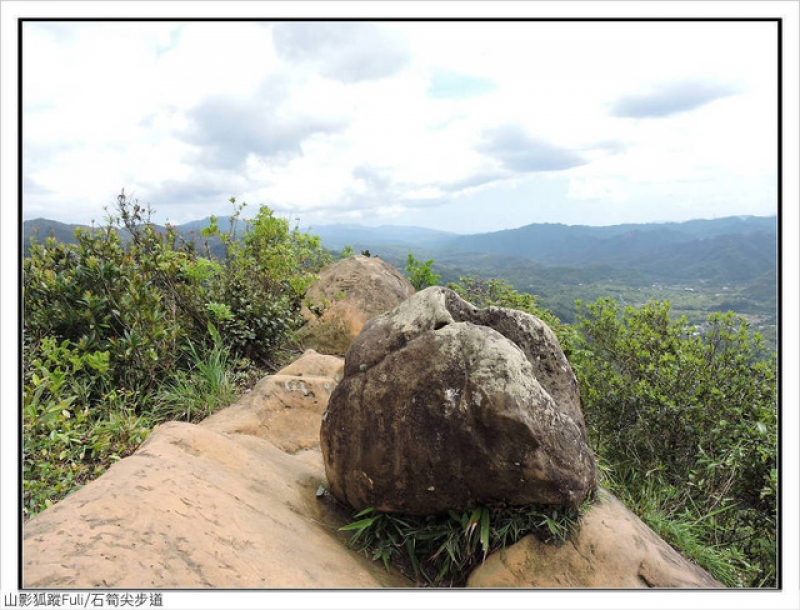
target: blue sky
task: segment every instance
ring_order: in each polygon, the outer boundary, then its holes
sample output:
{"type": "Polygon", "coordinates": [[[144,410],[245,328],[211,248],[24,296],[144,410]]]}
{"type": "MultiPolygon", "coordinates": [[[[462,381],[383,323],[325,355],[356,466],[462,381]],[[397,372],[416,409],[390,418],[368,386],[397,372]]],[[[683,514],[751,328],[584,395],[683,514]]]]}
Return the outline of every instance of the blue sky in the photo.
{"type": "Polygon", "coordinates": [[[464,233],[504,229],[536,222],[603,225],[630,222],[675,221],[746,214],[769,215],[777,213],[777,29],[774,23],[756,22],[181,22],[27,22],[23,27],[23,216],[80,223],[99,222],[121,188],[156,209],[156,220],[180,223],[230,211],[230,196],[255,206],[263,203],[310,226],[340,222],[417,225],[464,233]]]}

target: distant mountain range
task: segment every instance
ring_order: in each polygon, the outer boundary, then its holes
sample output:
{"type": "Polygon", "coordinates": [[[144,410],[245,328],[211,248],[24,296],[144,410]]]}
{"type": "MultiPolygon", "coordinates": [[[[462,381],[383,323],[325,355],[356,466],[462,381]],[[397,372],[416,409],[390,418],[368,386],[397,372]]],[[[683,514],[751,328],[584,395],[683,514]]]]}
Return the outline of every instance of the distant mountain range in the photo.
{"type": "MultiPolygon", "coordinates": [[[[403,261],[410,251],[418,258],[427,257],[455,264],[460,258],[468,270],[470,261],[481,261],[482,266],[513,267],[515,258],[521,267],[533,268],[550,277],[585,277],[581,269],[593,269],[591,276],[641,277],[642,281],[659,280],[710,280],[724,282],[748,282],[775,272],[777,257],[777,217],[736,216],[710,220],[695,220],[679,223],[629,224],[600,227],[557,224],[532,224],[515,229],[472,235],[463,235],[418,227],[394,226],[368,227],[354,224],[311,226],[308,231],[319,236],[325,248],[337,251],[349,245],[357,251],[368,250],[385,258],[403,261]]],[[[50,235],[63,242],[74,242],[74,230],[82,225],[71,225],[44,219],[23,222],[23,234],[26,250],[30,236],[39,240],[50,235]]],[[[186,238],[200,239],[199,232],[209,225],[210,218],[176,226],[177,231],[186,238]]],[[[217,224],[225,231],[229,225],[229,217],[220,217],[217,224]]],[[[212,251],[219,251],[219,244],[211,243],[212,251]]]]}
{"type": "Polygon", "coordinates": [[[632,224],[598,227],[555,224],[532,224],[517,229],[460,237],[451,242],[451,247],[467,250],[489,252],[520,256],[548,265],[580,265],[601,263],[627,267],[640,261],[642,257],[651,260],[671,258],[677,253],[686,249],[687,245],[705,243],[701,249],[709,251],[707,240],[721,238],[720,245],[727,238],[758,234],[775,236],[777,231],[777,217],[730,217],[714,220],[696,220],[680,223],[632,224]]]}
{"type": "MultiPolygon", "coordinates": [[[[450,259],[455,252],[473,255],[477,253],[524,259],[544,267],[605,268],[607,274],[614,275],[614,271],[640,274],[663,281],[697,279],[744,282],[775,270],[777,257],[777,217],[738,216],[709,220],[696,220],[680,223],[630,224],[601,227],[555,224],[533,224],[510,230],[472,235],[461,235],[412,227],[362,227],[350,225],[327,225],[312,228],[326,246],[337,250],[348,244],[357,250],[367,249],[386,258],[398,256],[398,246],[413,251],[417,259],[422,255],[440,260],[450,259]]],[[[577,269],[562,270],[561,274],[574,275],[577,269]]]]}
{"type": "Polygon", "coordinates": [[[353,224],[334,224],[308,227],[308,231],[320,237],[325,247],[335,250],[340,250],[347,245],[371,243],[382,246],[398,246],[438,248],[447,248],[452,241],[461,236],[455,233],[411,226],[386,225],[375,227],[370,227],[353,224]]]}

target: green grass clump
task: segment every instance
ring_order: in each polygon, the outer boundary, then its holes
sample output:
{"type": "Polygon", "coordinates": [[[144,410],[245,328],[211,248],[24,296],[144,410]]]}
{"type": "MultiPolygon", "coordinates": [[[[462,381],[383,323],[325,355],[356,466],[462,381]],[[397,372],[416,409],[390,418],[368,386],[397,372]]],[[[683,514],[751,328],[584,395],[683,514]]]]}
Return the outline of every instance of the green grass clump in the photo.
{"type": "Polygon", "coordinates": [[[197,422],[211,414],[218,408],[226,406],[234,402],[238,395],[233,372],[233,363],[228,349],[224,344],[217,330],[210,324],[209,333],[213,339],[213,346],[204,354],[199,354],[195,346],[188,342],[185,349],[191,357],[191,369],[178,371],[159,393],[154,410],[159,419],[197,422]]]}
{"type": "Polygon", "coordinates": [[[391,566],[423,585],[441,587],[463,587],[471,570],[489,554],[516,542],[528,534],[534,534],[542,541],[558,544],[565,542],[578,527],[591,502],[591,497],[579,508],[542,505],[529,505],[516,507],[500,506],[480,506],[461,512],[454,511],[428,516],[418,516],[379,512],[374,508],[368,508],[353,515],[353,521],[339,529],[352,532],[349,542],[351,547],[364,552],[374,560],[381,560],[388,571],[391,566]]]}
{"type": "Polygon", "coordinates": [[[603,484],[635,514],[660,537],[687,558],[701,567],[727,587],[741,587],[745,585],[746,572],[751,569],[738,546],[712,542],[725,534],[721,525],[726,514],[735,509],[735,505],[729,504],[705,512],[690,499],[685,490],[668,484],[658,472],[640,474],[632,470],[601,468],[603,484]]]}

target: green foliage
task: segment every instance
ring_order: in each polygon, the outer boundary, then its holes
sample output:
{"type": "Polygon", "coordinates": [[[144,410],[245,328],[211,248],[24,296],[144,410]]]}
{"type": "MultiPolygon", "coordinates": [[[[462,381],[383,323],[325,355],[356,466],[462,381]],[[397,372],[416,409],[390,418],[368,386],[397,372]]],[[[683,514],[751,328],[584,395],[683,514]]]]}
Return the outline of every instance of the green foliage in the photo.
{"type": "Polygon", "coordinates": [[[434,261],[430,259],[423,263],[415,258],[413,254],[409,253],[405,270],[408,275],[409,280],[416,290],[422,290],[428,287],[437,285],[442,276],[433,273],[431,267],[434,261]]]}
{"type": "Polygon", "coordinates": [[[338,257],[339,260],[343,260],[351,257],[355,255],[354,249],[350,245],[346,245],[341,251],[338,257]]]}
{"type": "MultiPolygon", "coordinates": [[[[205,237],[218,237],[226,247],[226,258],[222,263],[217,283],[206,297],[207,307],[213,316],[212,321],[226,338],[234,355],[254,360],[265,360],[286,341],[291,332],[302,324],[299,308],[306,289],[315,278],[315,272],[332,260],[322,248],[318,237],[302,233],[297,227],[290,229],[288,220],[276,217],[268,207],[262,206],[254,218],[247,223],[243,237],[238,239],[234,229],[244,205],[239,205],[230,218],[231,228],[227,234],[222,234],[213,217],[211,226],[202,231],[205,237]]],[[[236,206],[235,199],[230,202],[236,206]]]]}
{"type": "MultiPolygon", "coordinates": [[[[708,320],[706,333],[700,334],[685,319],[671,320],[668,303],[652,302],[639,310],[629,306],[621,312],[614,300],[602,299],[579,312],[580,344],[570,359],[579,379],[588,433],[595,450],[609,463],[612,478],[626,489],[634,505],[645,505],[649,496],[676,489],[667,506],[660,509],[661,514],[692,525],[692,537],[713,549],[721,549],[745,586],[775,586],[777,401],[775,357],[766,358],[760,336],[751,334],[745,321],[732,314],[713,314],[708,320]]],[[[728,583],[736,580],[725,570],[714,574],[728,583]]],[[[705,566],[714,573],[714,565],[705,566]]]]}
{"type": "Polygon", "coordinates": [[[136,414],[130,406],[130,392],[114,388],[107,351],[85,351],[66,339],[59,343],[52,337],[45,337],[35,345],[24,343],[23,396],[23,509],[25,515],[31,515],[49,506],[102,471],[110,464],[131,452],[148,434],[151,425],[147,418],[136,414]]]}
{"type": "MultiPolygon", "coordinates": [[[[49,243],[31,248],[31,256],[24,260],[24,331],[30,346],[47,337],[52,337],[60,343],[66,339],[81,353],[104,351],[109,353],[112,378],[115,385],[130,389],[146,387],[162,374],[165,366],[174,356],[174,342],[181,331],[181,325],[174,312],[163,305],[158,283],[150,280],[154,274],[152,267],[144,269],[140,262],[141,247],[135,243],[126,249],[115,232],[79,232],[77,246],[49,243]]],[[[158,265],[162,262],[154,256],[147,265],[158,265]]]]}
{"type": "Polygon", "coordinates": [[[296,294],[304,294],[308,286],[317,277],[313,274],[327,263],[332,262],[330,256],[323,250],[319,237],[302,232],[297,227],[290,229],[288,220],[275,217],[273,211],[263,205],[253,220],[248,223],[248,228],[243,240],[244,244],[243,249],[246,258],[250,258],[263,270],[268,271],[272,282],[288,283],[296,294]]]}
{"type": "Polygon", "coordinates": [[[558,506],[530,505],[518,507],[496,506],[479,506],[463,512],[450,511],[438,515],[418,516],[379,512],[371,507],[353,515],[353,521],[340,529],[352,533],[348,543],[354,548],[364,551],[375,560],[381,560],[388,571],[393,566],[422,584],[433,586],[463,586],[471,570],[490,553],[507,546],[532,533],[544,541],[559,544],[569,539],[570,535],[579,527],[581,519],[591,503],[591,498],[577,509],[558,506]]]}
{"type": "Polygon", "coordinates": [[[316,237],[305,235],[263,206],[240,239],[234,231],[242,205],[237,208],[228,233],[221,232],[214,218],[203,236],[217,239],[225,246],[225,258],[217,260],[199,255],[195,242],[186,242],[170,227],[159,231],[150,220],[151,211],[121,193],[103,229],[76,231],[74,244],[57,243],[53,238],[32,245],[23,263],[24,469],[26,514],[30,516],[60,498],[140,443],[152,425],[167,418],[197,419],[234,399],[232,370],[241,362],[268,365],[291,340],[300,322],[299,303],[316,270],[329,260],[316,237]]]}

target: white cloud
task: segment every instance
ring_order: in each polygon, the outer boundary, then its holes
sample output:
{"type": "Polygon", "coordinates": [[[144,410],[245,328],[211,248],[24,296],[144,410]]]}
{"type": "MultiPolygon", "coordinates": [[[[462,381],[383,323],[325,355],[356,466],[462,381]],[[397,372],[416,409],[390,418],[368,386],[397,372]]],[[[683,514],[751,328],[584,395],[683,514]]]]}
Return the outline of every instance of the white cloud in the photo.
{"type": "MultiPolygon", "coordinates": [[[[380,215],[403,223],[422,212],[480,201],[492,201],[492,222],[515,226],[536,220],[536,214],[561,214],[561,222],[583,222],[575,206],[602,203],[617,206],[616,218],[664,218],[665,193],[671,193],[676,216],[718,215],[720,194],[730,197],[730,213],[775,213],[775,192],[763,188],[776,178],[776,89],[775,28],[768,23],[726,22],[404,22],[358,23],[158,22],[66,23],[24,25],[24,170],[26,181],[24,212],[77,223],[95,219],[123,186],[177,222],[228,211],[226,201],[232,195],[283,210],[336,221],[380,215]],[[654,111],[642,103],[676,104],[683,112],[654,111]],[[524,215],[496,213],[504,208],[523,211],[525,198],[532,202],[524,215]],[[690,212],[677,200],[694,202],[690,212]]],[[[464,228],[488,226],[482,218],[458,217],[464,228]]]]}
{"type": "Polygon", "coordinates": [[[321,75],[348,84],[382,79],[397,75],[409,62],[409,53],[403,37],[378,24],[366,22],[277,22],[272,28],[274,46],[279,56],[290,62],[313,62],[321,75]]]}

